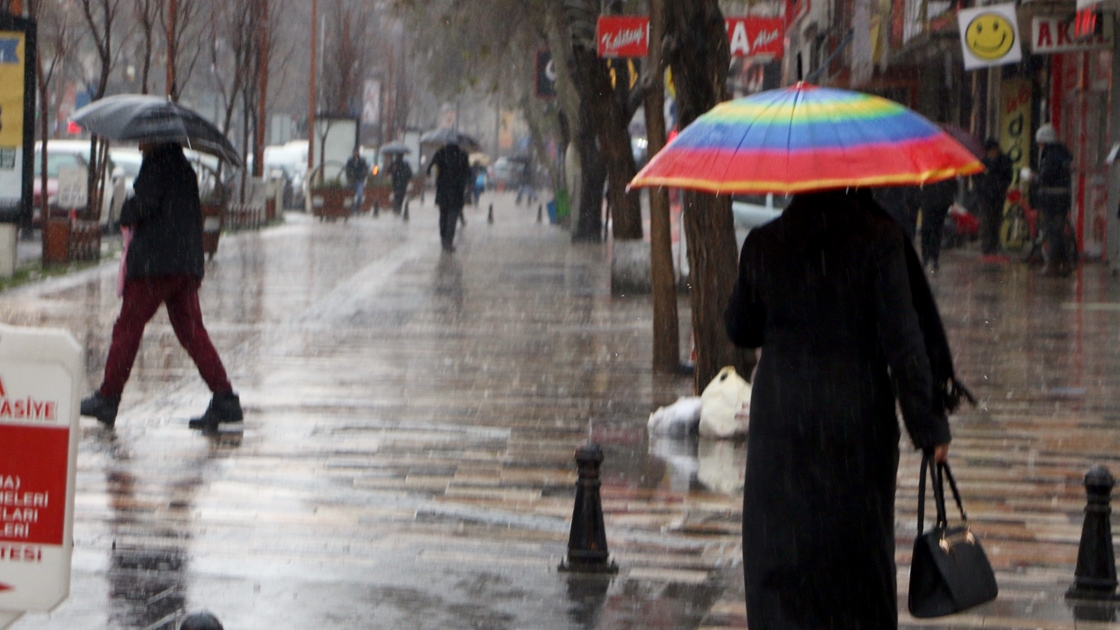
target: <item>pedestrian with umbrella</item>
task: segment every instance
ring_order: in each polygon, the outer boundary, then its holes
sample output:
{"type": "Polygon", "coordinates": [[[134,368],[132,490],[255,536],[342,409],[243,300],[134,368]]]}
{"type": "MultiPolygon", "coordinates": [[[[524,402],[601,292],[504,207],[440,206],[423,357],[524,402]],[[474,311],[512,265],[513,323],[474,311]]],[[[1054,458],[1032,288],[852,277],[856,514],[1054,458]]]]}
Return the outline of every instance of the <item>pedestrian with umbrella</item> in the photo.
{"type": "Polygon", "coordinates": [[[742,248],[738,278],[726,312],[726,327],[733,343],[762,351],[753,383],[743,511],[743,541],[747,620],[751,628],[897,628],[894,505],[900,431],[895,413],[896,397],[913,444],[945,462],[950,436],[946,413],[960,396],[940,320],[916,256],[903,231],[872,199],[869,186],[919,184],[979,171],[979,161],[929,121],[892,102],[862,94],[801,84],[718,105],[688,126],[638,173],[631,185],[673,185],[717,193],[796,193],[788,208],[777,219],[750,232],[742,248]]]}
{"type": "Polygon", "coordinates": [[[214,153],[238,165],[236,152],[218,130],[192,111],[159,98],[125,95],[103,99],[76,112],[71,119],[87,130],[111,139],[139,141],[143,159],[134,187],[134,196],[122,207],[120,223],[132,233],[123,255],[125,274],[121,312],[115,324],[102,383],[97,392],[81,401],[80,414],[93,417],[109,428],[114,425],[121,396],[139,348],[144,328],[161,304],[165,306],[176,337],[189,354],[213,395],[210,404],[203,416],[191,420],[190,427],[213,431],[222,423],[242,421],[243,415],[238,396],[233,390],[219,356],[204,327],[198,295],[204,272],[201,205],[196,175],[183,153],[183,142],[214,153]]]}
{"type": "Polygon", "coordinates": [[[453,244],[456,227],[464,206],[467,185],[471,182],[471,171],[468,159],[468,154],[461,149],[457,141],[442,146],[433,156],[427,170],[429,176],[433,168],[437,169],[436,192],[436,203],[440,211],[439,227],[443,250],[449,253],[456,251],[453,244]]]}

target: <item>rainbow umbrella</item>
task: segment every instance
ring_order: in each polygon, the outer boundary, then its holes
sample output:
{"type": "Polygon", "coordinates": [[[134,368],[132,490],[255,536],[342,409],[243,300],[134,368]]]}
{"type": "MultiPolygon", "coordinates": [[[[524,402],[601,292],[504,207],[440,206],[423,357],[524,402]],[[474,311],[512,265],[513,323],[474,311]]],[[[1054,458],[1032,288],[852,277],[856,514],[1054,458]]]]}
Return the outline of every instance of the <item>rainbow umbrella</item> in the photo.
{"type": "Polygon", "coordinates": [[[926,184],[984,170],[979,159],[934,123],[894,101],[861,93],[801,83],[723,103],[701,116],[662,149],[631,181],[630,187],[670,186],[724,194],[754,192],[792,193],[839,188],[926,184]]]}

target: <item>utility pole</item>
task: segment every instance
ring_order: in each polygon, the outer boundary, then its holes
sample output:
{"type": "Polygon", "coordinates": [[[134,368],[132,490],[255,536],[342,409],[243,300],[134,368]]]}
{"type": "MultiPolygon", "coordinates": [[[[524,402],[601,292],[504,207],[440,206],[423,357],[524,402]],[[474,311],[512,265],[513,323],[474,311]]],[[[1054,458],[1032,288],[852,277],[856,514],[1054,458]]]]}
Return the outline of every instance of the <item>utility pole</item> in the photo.
{"type": "MultiPolygon", "coordinates": [[[[311,177],[315,164],[314,155],[315,143],[314,139],[315,133],[315,112],[317,49],[318,43],[317,29],[318,15],[317,10],[318,0],[312,0],[311,9],[311,39],[310,62],[309,108],[308,123],[308,167],[307,176],[311,177]]],[[[310,180],[307,187],[310,187],[310,180]]]]}
{"type": "Polygon", "coordinates": [[[178,0],[167,0],[167,10],[168,14],[167,23],[167,56],[166,79],[166,94],[172,101],[177,101],[178,96],[175,84],[176,79],[175,74],[175,66],[177,54],[177,49],[175,35],[177,18],[178,0]]]}
{"type": "Polygon", "coordinates": [[[257,102],[258,108],[256,141],[254,149],[253,177],[263,177],[263,154],[265,142],[266,124],[266,107],[269,55],[269,13],[268,0],[257,0],[257,26],[256,30],[257,40],[258,87],[259,91],[257,102]]]}

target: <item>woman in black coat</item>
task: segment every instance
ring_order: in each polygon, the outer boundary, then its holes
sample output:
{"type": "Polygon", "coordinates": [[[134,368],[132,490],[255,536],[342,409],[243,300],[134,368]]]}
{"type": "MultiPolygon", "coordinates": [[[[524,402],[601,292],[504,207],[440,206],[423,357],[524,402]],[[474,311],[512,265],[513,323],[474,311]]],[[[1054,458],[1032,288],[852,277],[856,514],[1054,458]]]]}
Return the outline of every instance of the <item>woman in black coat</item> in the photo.
{"type": "Polygon", "coordinates": [[[897,627],[894,551],[894,498],[900,433],[894,407],[896,390],[908,431],[916,447],[934,449],[939,460],[946,458],[950,436],[946,417],[933,411],[934,386],[923,333],[911,293],[905,250],[909,246],[900,226],[875,205],[868,191],[799,194],[778,219],[749,233],[742,250],[739,276],[725,316],[730,338],[739,346],[763,348],[753,385],[743,516],[743,548],[748,626],[768,630],[805,629],[882,630],[897,627]]]}

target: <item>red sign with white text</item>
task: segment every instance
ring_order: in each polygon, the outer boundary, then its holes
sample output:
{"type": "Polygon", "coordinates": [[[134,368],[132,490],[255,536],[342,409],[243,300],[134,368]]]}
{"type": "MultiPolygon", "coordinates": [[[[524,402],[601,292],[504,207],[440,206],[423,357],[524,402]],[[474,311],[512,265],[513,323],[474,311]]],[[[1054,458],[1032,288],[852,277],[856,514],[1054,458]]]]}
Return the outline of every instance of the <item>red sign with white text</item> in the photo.
{"type": "Polygon", "coordinates": [[[0,542],[30,545],[63,545],[67,490],[67,469],[69,457],[69,427],[14,425],[0,425],[0,438],[4,445],[0,458],[0,542]]]}
{"type": "Polygon", "coordinates": [[[649,35],[649,22],[648,17],[636,16],[599,16],[597,31],[597,48],[599,57],[610,58],[644,57],[648,55],[649,35]]]}
{"type": "MultiPolygon", "coordinates": [[[[784,51],[784,35],[785,27],[783,18],[736,17],[725,19],[731,56],[770,59],[780,59],[784,51]]],[[[647,56],[649,43],[649,19],[643,16],[600,16],[597,30],[598,56],[604,58],[631,58],[647,56]]]]}
{"type": "Polygon", "coordinates": [[[784,49],[784,24],[782,18],[760,18],[749,17],[745,18],[726,18],[728,39],[730,44],[730,52],[732,57],[747,57],[781,59],[784,49]]]}

